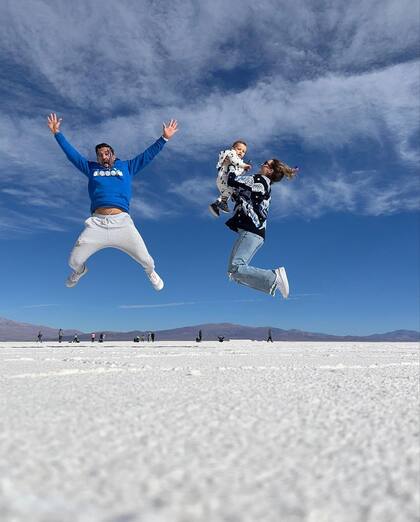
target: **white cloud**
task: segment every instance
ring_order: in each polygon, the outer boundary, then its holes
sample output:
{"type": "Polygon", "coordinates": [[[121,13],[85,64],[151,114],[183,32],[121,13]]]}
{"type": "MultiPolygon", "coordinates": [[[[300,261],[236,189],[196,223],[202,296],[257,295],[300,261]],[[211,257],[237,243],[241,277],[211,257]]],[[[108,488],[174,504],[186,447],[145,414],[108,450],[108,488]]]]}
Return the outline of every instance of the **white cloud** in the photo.
{"type": "Polygon", "coordinates": [[[27,209],[21,212],[8,208],[0,204],[0,211],[2,215],[2,219],[0,221],[0,237],[10,237],[16,234],[29,235],[37,231],[63,232],[66,228],[62,220],[52,219],[47,216],[45,217],[36,216],[27,209]]]}
{"type": "Polygon", "coordinates": [[[21,205],[30,205],[52,209],[63,209],[63,202],[57,199],[52,199],[50,194],[38,188],[32,187],[26,188],[7,188],[0,190],[1,193],[11,196],[21,205]]]}
{"type": "Polygon", "coordinates": [[[389,59],[398,54],[416,49],[418,36],[418,3],[414,0],[393,0],[348,2],[341,0],[322,6],[299,0],[293,1],[263,0],[257,4],[250,0],[230,0],[228,9],[224,1],[198,2],[191,0],[174,0],[169,4],[135,0],[116,3],[75,0],[70,5],[63,1],[48,2],[33,0],[29,3],[3,2],[0,8],[0,15],[4,23],[0,43],[7,59],[32,73],[28,78],[45,83],[44,88],[70,102],[73,107],[107,113],[116,106],[127,107],[132,111],[134,107],[176,105],[185,98],[200,99],[207,90],[217,92],[220,86],[215,73],[245,67],[251,77],[259,67],[263,77],[277,71],[284,80],[316,78],[350,66],[357,69],[365,65],[384,64],[384,57],[389,59]]]}
{"type": "Polygon", "coordinates": [[[56,304],[35,304],[31,305],[25,305],[21,307],[23,308],[39,308],[54,307],[59,306],[56,304]]]}
{"type": "MultiPolygon", "coordinates": [[[[110,141],[122,158],[136,154],[159,136],[162,119],[179,118],[181,130],[158,160],[165,168],[176,170],[178,161],[194,162],[194,168],[177,173],[177,183],[171,178],[157,200],[151,188],[133,199],[132,210],[144,219],[158,219],[181,211],[173,195],[201,203],[215,196],[214,163],[218,150],[240,137],[249,141],[251,155],[280,155],[285,142],[292,139],[308,151],[333,156],[338,163],[342,146],[351,147],[363,140],[377,150],[390,147],[408,169],[418,163],[419,97],[418,61],[412,61],[417,49],[419,5],[414,0],[337,2],[326,4],[323,9],[300,0],[294,2],[231,0],[228,11],[222,0],[209,3],[175,0],[169,4],[128,1],[113,3],[75,0],[71,3],[34,0],[29,3],[3,2],[0,6],[0,16],[5,23],[0,36],[2,55],[8,68],[0,84],[5,96],[0,119],[0,152],[9,172],[2,185],[4,196],[15,197],[15,204],[61,211],[70,219],[87,212],[86,179],[68,164],[45,125],[48,111],[64,112],[63,131],[82,154],[92,158],[95,142],[110,141]],[[239,67],[242,83],[224,79],[224,74],[234,74],[239,67]]],[[[397,177],[390,173],[380,188],[370,187],[377,197],[365,198],[362,185],[353,186],[344,174],[324,184],[323,175],[314,171],[297,192],[291,187],[295,201],[306,201],[319,214],[335,208],[335,200],[350,212],[368,212],[372,214],[415,208],[415,185],[410,171],[397,177]],[[332,202],[327,199],[328,191],[334,194],[332,202]]],[[[54,214],[45,214],[35,227],[56,227],[54,214]]],[[[16,223],[6,219],[1,226],[3,230],[22,228],[15,213],[16,223]]],[[[293,203],[283,202],[290,212],[296,212],[293,203]]],[[[339,165],[342,172],[350,170],[348,166],[339,165]]]]}
{"type": "MultiPolygon", "coordinates": [[[[350,144],[355,139],[369,139],[379,143],[389,138],[404,159],[411,159],[407,153],[409,138],[419,129],[418,112],[418,98],[419,90],[418,63],[413,63],[390,67],[380,71],[351,76],[329,75],[325,77],[293,83],[285,82],[279,77],[271,77],[239,93],[210,95],[205,103],[186,106],[182,114],[183,140],[190,144],[188,149],[192,154],[217,143],[226,144],[241,135],[254,147],[262,148],[274,140],[294,137],[313,149],[324,151],[350,144]]],[[[413,159],[417,158],[414,143],[410,151],[413,159]]]]}
{"type": "Polygon", "coordinates": [[[130,204],[130,213],[141,218],[153,220],[157,220],[163,217],[167,217],[173,215],[174,211],[167,208],[156,200],[155,196],[153,195],[149,198],[143,193],[140,197],[134,198],[130,204]]]}
{"type": "Polygon", "coordinates": [[[194,302],[174,302],[172,303],[150,304],[144,304],[124,305],[120,305],[119,308],[126,309],[131,309],[152,308],[161,308],[178,306],[193,305],[198,304],[194,302]]]}
{"type": "Polygon", "coordinates": [[[258,299],[240,299],[236,300],[222,301],[223,300],[215,301],[197,301],[181,302],[177,302],[154,304],[145,304],[119,305],[118,308],[127,309],[153,308],[170,307],[184,306],[193,305],[197,305],[209,303],[239,303],[261,301],[258,299]]]}
{"type": "Polygon", "coordinates": [[[403,53],[417,50],[419,29],[420,4],[414,0],[385,1],[377,0],[366,1],[360,0],[347,5],[349,7],[340,11],[340,19],[336,21],[338,41],[334,51],[334,60],[343,68],[351,66],[356,67],[375,66],[393,58],[399,59],[403,53]]]}
{"type": "MultiPolygon", "coordinates": [[[[273,185],[270,218],[283,218],[289,216],[298,216],[306,218],[316,218],[330,212],[344,212],[374,216],[406,211],[414,211],[419,208],[419,183],[415,177],[409,177],[396,174],[394,178],[384,182],[380,173],[375,171],[361,171],[345,172],[328,171],[319,176],[312,176],[312,172],[304,172],[292,181],[284,180],[280,183],[273,185]]],[[[200,178],[194,177],[169,190],[198,208],[205,206],[214,199],[216,192],[215,185],[201,182],[200,178]]]]}
{"type": "Polygon", "coordinates": [[[195,176],[178,183],[171,182],[168,189],[169,193],[175,194],[192,203],[202,205],[206,202],[210,203],[219,195],[216,186],[216,175],[211,179],[208,177],[202,178],[204,177],[195,176]]]}
{"type": "Polygon", "coordinates": [[[383,183],[381,175],[373,171],[366,172],[328,173],[318,179],[313,179],[308,175],[289,182],[285,181],[273,186],[273,192],[271,214],[273,218],[285,217],[291,215],[315,218],[330,212],[346,212],[374,216],[391,214],[404,211],[414,211],[420,206],[418,181],[414,178],[396,179],[392,182],[383,183]]]}

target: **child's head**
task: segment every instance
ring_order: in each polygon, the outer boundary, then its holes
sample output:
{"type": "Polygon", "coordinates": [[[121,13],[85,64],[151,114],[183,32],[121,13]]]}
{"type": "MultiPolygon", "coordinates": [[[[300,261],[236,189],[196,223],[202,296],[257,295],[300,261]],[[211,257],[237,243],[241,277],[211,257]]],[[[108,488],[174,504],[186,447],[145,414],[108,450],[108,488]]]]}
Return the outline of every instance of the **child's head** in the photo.
{"type": "Polygon", "coordinates": [[[232,144],[232,148],[237,154],[241,159],[245,156],[247,149],[247,145],[244,141],[238,140],[232,144]]]}
{"type": "Polygon", "coordinates": [[[296,167],[292,168],[285,163],[275,158],[266,161],[262,165],[263,174],[264,174],[271,179],[271,182],[280,182],[285,176],[287,179],[291,179],[297,175],[299,169],[296,167]]]}

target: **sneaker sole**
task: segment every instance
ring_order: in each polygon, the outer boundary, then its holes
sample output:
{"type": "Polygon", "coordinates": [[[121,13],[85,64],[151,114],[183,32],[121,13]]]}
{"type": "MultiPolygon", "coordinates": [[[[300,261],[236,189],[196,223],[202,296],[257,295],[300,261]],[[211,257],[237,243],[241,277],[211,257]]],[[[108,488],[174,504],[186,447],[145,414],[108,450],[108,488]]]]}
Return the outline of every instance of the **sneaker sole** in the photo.
{"type": "Polygon", "coordinates": [[[220,216],[220,213],[215,211],[211,205],[210,204],[208,208],[210,212],[215,218],[216,216],[216,218],[220,216]]]}
{"type": "Polygon", "coordinates": [[[88,270],[87,266],[85,264],[85,268],[84,270],[80,275],[79,279],[75,282],[74,283],[70,282],[67,279],[65,285],[67,288],[71,288],[77,285],[80,280],[80,278],[87,274],[88,270]]]}
{"type": "Polygon", "coordinates": [[[161,281],[161,285],[157,286],[152,285],[155,290],[157,291],[161,291],[163,289],[164,285],[163,281],[161,281]]]}
{"type": "Polygon", "coordinates": [[[149,280],[153,288],[157,291],[159,291],[163,289],[164,285],[164,283],[161,277],[155,272],[152,272],[157,276],[158,280],[156,284],[154,284],[148,273],[147,275],[149,280]]]}
{"type": "Polygon", "coordinates": [[[289,295],[289,285],[287,276],[286,271],[283,267],[279,267],[281,268],[276,269],[276,273],[280,279],[282,284],[277,286],[284,299],[287,299],[289,295]]]}

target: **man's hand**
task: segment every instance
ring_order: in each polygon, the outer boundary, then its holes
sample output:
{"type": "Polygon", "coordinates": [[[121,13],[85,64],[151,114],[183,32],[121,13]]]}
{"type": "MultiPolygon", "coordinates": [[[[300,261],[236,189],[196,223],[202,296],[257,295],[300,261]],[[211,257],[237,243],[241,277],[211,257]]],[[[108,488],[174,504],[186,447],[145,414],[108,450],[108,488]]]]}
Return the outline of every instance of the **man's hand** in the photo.
{"type": "Polygon", "coordinates": [[[164,123],[163,124],[163,131],[162,136],[166,139],[168,140],[172,138],[174,134],[178,131],[178,126],[177,121],[172,119],[173,120],[170,120],[168,124],[164,123]]]}
{"type": "Polygon", "coordinates": [[[48,126],[53,134],[60,132],[60,126],[62,119],[57,117],[56,113],[51,113],[48,117],[48,126]]]}

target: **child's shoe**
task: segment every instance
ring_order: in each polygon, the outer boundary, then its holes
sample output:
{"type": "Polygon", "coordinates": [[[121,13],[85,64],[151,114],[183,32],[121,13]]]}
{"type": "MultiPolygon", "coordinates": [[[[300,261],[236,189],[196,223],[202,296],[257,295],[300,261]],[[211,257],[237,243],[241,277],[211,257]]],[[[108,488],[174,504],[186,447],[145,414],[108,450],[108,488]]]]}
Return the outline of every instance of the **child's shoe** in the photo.
{"type": "Polygon", "coordinates": [[[209,205],[209,207],[208,207],[211,214],[215,217],[219,217],[220,214],[219,205],[218,201],[215,202],[209,205]]]}
{"type": "Polygon", "coordinates": [[[225,213],[229,213],[230,211],[227,201],[228,201],[227,199],[223,199],[218,203],[219,209],[220,211],[225,213]]]}

